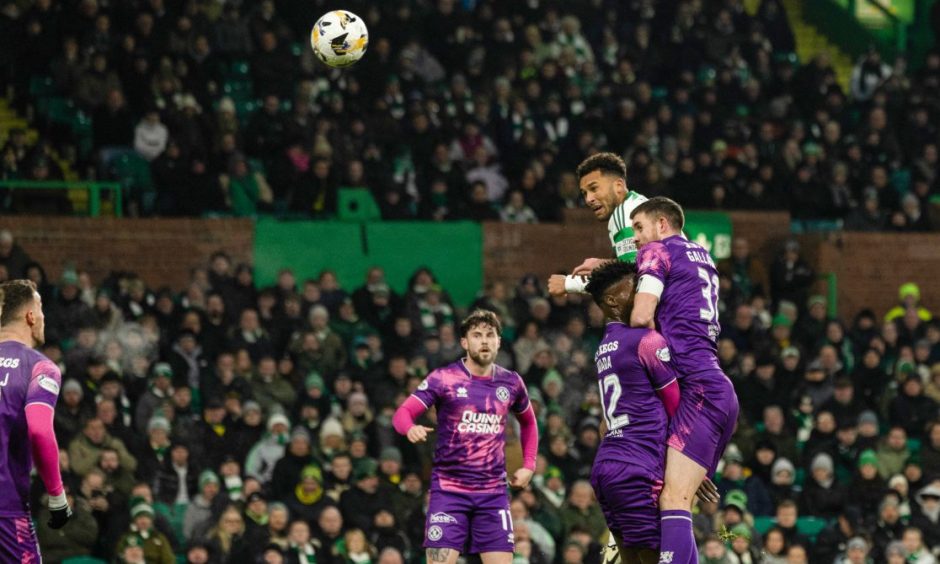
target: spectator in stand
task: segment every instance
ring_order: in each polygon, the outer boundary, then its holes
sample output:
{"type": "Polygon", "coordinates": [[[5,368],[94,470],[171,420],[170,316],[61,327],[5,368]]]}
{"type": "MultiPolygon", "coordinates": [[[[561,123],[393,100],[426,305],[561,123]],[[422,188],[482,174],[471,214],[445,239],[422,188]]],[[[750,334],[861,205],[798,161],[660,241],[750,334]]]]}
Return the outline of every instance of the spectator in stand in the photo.
{"type": "Polygon", "coordinates": [[[160,112],[156,109],[150,109],[145,113],[144,117],[138,124],[135,129],[134,136],[134,148],[138,154],[148,161],[153,161],[165,151],[169,138],[169,132],[167,128],[160,120],[160,112]]]}

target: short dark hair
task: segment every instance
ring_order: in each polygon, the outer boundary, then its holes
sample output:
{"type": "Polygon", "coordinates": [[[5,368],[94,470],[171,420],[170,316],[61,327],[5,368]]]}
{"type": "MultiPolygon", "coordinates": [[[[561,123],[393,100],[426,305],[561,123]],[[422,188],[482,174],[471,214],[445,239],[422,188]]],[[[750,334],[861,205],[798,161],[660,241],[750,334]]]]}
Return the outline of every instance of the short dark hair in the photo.
{"type": "Polygon", "coordinates": [[[34,293],[37,291],[36,286],[32,281],[24,279],[18,279],[5,282],[0,285],[0,299],[2,299],[2,313],[0,313],[0,326],[4,326],[15,321],[16,317],[22,311],[23,307],[32,303],[34,299],[34,293]]]}
{"type": "Polygon", "coordinates": [[[576,174],[579,180],[585,176],[595,171],[600,171],[604,174],[613,174],[626,181],[627,173],[627,168],[623,159],[615,153],[607,152],[600,152],[592,155],[588,157],[576,168],[576,174]]]}
{"type": "Polygon", "coordinates": [[[603,264],[592,271],[587,285],[585,291],[591,295],[596,304],[601,305],[604,293],[612,286],[627,277],[635,277],[637,273],[636,263],[632,262],[624,262],[613,260],[603,264]]]}
{"type": "Polygon", "coordinates": [[[481,309],[477,309],[465,318],[460,325],[460,334],[461,338],[466,337],[470,330],[479,325],[489,325],[495,329],[497,335],[501,335],[501,323],[496,313],[488,310],[481,309]]]}
{"type": "Polygon", "coordinates": [[[682,207],[672,199],[660,196],[649,199],[636,207],[631,213],[631,219],[640,213],[644,213],[656,218],[665,217],[670,226],[681,231],[684,227],[684,213],[682,207]]]}

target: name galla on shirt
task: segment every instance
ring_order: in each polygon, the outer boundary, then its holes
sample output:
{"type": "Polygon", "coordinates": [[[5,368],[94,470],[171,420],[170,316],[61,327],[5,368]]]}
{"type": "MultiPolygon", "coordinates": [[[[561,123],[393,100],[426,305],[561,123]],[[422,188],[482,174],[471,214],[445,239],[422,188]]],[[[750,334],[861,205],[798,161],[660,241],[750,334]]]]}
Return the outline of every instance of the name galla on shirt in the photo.
{"type": "Polygon", "coordinates": [[[494,434],[502,433],[502,415],[496,414],[481,413],[470,410],[464,410],[461,417],[461,421],[456,428],[459,433],[494,434]]]}

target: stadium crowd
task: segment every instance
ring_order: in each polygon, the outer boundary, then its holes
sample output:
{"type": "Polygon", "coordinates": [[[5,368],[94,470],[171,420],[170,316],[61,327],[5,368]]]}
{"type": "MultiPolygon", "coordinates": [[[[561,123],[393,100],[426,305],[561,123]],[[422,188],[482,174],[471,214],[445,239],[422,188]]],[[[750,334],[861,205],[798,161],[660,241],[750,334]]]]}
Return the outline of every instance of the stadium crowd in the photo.
{"type": "MultiPolygon", "coordinates": [[[[781,0],[763,0],[756,15],[747,14],[742,1],[594,2],[456,0],[372,2],[349,0],[343,6],[365,18],[371,34],[368,55],[353,68],[332,71],[316,61],[306,42],[313,22],[327,7],[325,1],[85,0],[72,2],[3,0],[0,4],[0,83],[11,85],[21,110],[39,108],[32,82],[51,76],[49,96],[68,99],[91,120],[90,149],[83,154],[70,130],[40,111],[32,124],[43,134],[32,148],[24,131],[13,131],[0,155],[0,178],[53,179],[61,177],[54,149],[73,158],[82,177],[113,178],[113,160],[132,150],[148,163],[155,191],[150,198],[134,190],[129,205],[131,213],[170,215],[274,213],[319,218],[335,215],[338,186],[369,187],[386,219],[558,221],[564,208],[580,205],[574,166],[593,151],[610,150],[626,156],[630,187],[648,196],[670,195],[685,206],[718,209],[790,209],[797,220],[834,220],[853,230],[929,230],[928,200],[938,193],[938,120],[940,109],[940,52],[930,52],[924,61],[883,61],[875,50],[858,60],[847,92],[841,88],[826,53],[800,63],[781,0]]],[[[6,211],[23,211],[28,203],[0,193],[6,211]]]]}
{"type": "MultiPolygon", "coordinates": [[[[120,562],[172,563],[178,553],[188,562],[298,562],[328,564],[421,563],[429,469],[434,441],[413,445],[392,430],[391,414],[429,371],[463,355],[454,327],[463,314],[427,269],[416,270],[401,295],[391,289],[380,268],[371,268],[360,283],[340,283],[328,269],[311,280],[299,280],[285,267],[272,287],[255,289],[251,265],[234,263],[222,250],[191,274],[191,282],[182,294],[152,287],[132,273],[115,273],[100,282],[72,269],[51,281],[8,231],[0,233],[0,279],[24,276],[37,283],[46,314],[46,342],[41,351],[61,367],[64,381],[54,420],[63,473],[76,518],[61,531],[48,530],[38,479],[35,502],[39,538],[46,562],[81,553],[120,562]]],[[[920,303],[920,288],[912,282],[899,288],[898,305],[887,312],[860,311],[851,321],[828,317],[826,298],[811,293],[813,274],[792,241],[769,266],[751,255],[745,239],[736,239],[732,258],[722,262],[720,362],[736,386],[742,407],[739,425],[716,480],[722,502],[696,506],[695,529],[704,561],[710,564],[876,562],[931,564],[940,548],[940,325],[920,303]]],[[[600,438],[601,407],[592,357],[604,330],[601,312],[585,296],[548,297],[536,276],[525,276],[515,288],[490,283],[471,307],[497,311],[505,327],[498,362],[522,374],[539,422],[540,449],[534,483],[512,495],[517,564],[599,564],[607,527],[587,479],[600,438]]],[[[509,426],[508,466],[522,464],[515,428],[509,426]]],[[[422,423],[434,428],[433,412],[422,423]]]]}

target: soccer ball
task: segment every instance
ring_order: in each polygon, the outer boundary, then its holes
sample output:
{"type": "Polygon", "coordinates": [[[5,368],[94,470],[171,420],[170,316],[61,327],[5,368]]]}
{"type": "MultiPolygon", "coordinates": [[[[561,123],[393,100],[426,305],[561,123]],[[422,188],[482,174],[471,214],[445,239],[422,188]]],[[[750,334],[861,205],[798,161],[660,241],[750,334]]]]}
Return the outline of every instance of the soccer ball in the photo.
{"type": "Polygon", "coordinates": [[[344,10],[336,10],[324,14],[316,23],[311,32],[311,44],[314,52],[321,61],[327,65],[336,68],[348,67],[361,59],[365,52],[368,44],[368,32],[364,20],[351,12],[344,10]]]}

